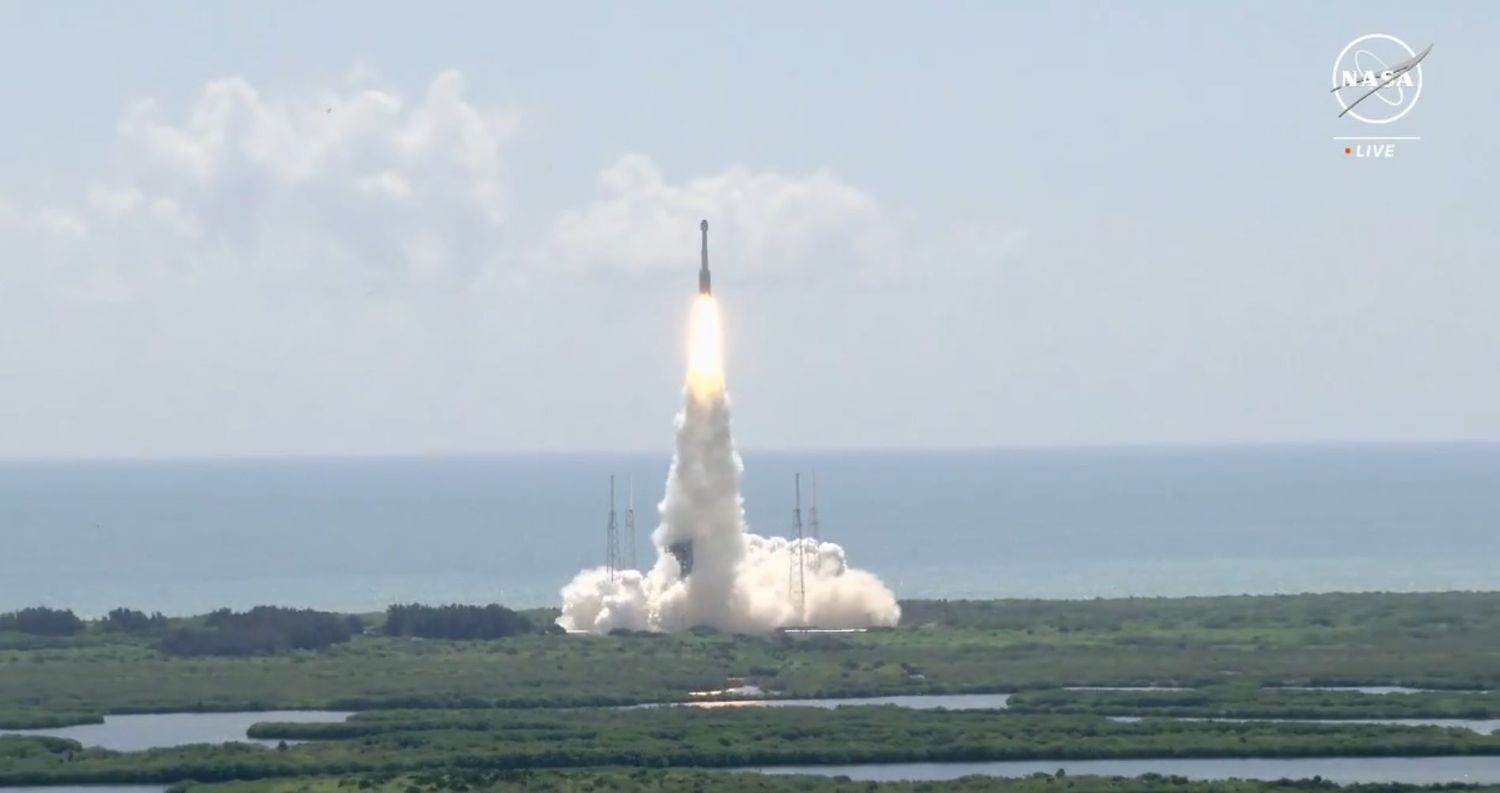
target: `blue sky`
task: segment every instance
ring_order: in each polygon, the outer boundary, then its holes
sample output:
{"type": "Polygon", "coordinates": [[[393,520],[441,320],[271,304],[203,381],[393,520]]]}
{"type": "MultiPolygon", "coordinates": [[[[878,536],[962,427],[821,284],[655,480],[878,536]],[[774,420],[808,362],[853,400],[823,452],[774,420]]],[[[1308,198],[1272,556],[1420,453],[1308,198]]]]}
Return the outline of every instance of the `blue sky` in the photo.
{"type": "Polygon", "coordinates": [[[532,4],[10,4],[0,6],[0,152],[0,434],[3,457],[663,449],[677,398],[698,216],[710,217],[740,442],[762,448],[1500,439],[1495,168],[1497,111],[1483,99],[1500,20],[1484,3],[694,4],[539,6],[532,4]],[[1379,131],[1342,118],[1324,88],[1333,58],[1352,37],[1379,30],[1433,49],[1420,106],[1379,131]],[[1387,162],[1344,157],[1332,135],[1420,134],[1387,162]]]}

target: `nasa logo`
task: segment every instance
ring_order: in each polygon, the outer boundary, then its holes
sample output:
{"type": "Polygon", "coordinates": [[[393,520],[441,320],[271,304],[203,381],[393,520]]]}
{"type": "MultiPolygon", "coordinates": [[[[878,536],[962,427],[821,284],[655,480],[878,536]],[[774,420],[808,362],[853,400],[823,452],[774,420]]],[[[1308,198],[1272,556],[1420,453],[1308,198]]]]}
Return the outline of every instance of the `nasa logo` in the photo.
{"type": "Polygon", "coordinates": [[[1334,62],[1332,77],[1332,94],[1341,108],[1340,117],[1346,115],[1370,124],[1390,123],[1404,116],[1415,106],[1421,95],[1423,80],[1421,62],[1431,49],[1431,45],[1420,54],[1394,35],[1373,33],[1358,37],[1343,48],[1334,62]]]}

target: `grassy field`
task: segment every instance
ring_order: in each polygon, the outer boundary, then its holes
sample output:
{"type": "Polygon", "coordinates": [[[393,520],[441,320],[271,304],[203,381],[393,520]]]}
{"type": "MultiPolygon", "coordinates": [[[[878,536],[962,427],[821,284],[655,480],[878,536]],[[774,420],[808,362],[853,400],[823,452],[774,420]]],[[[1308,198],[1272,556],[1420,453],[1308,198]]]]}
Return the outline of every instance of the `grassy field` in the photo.
{"type": "Polygon", "coordinates": [[[682,700],[691,690],[719,688],[730,677],[744,677],[792,697],[1009,691],[1080,685],[1215,685],[1398,684],[1455,689],[1500,688],[1500,593],[1440,593],[1067,601],[906,601],[902,627],[859,634],[751,637],[726,635],[610,636],[528,635],[483,643],[363,636],[325,650],[245,658],[164,656],[140,640],[89,635],[28,645],[13,637],[1,641],[0,725],[16,727],[94,718],[103,713],[295,708],[362,709],[404,707],[568,706],[682,700]]]}

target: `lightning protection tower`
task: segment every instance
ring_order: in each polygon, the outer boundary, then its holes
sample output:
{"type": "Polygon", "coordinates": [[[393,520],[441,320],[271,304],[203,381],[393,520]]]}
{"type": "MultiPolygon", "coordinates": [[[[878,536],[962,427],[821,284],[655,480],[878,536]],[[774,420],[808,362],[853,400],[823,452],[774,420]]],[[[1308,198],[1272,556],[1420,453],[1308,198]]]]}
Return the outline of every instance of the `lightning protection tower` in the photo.
{"type": "Polygon", "coordinates": [[[794,610],[796,624],[800,626],[806,624],[805,595],[805,566],[804,531],[800,501],[800,473],[794,475],[794,503],[789,576],[789,602],[794,610]]]}
{"type": "Polygon", "coordinates": [[[628,480],[627,510],[625,514],[625,533],[628,553],[627,554],[629,569],[638,570],[636,553],[637,549],[635,514],[633,496],[633,474],[628,480]]]}
{"type": "MultiPolygon", "coordinates": [[[[808,528],[815,548],[819,548],[821,544],[821,538],[816,478],[816,473],[811,473],[810,478],[810,505],[808,511],[808,528]]],[[[821,555],[815,552],[811,562],[813,568],[815,572],[820,569],[821,555]]]]}
{"type": "Polygon", "coordinates": [[[808,510],[808,528],[812,537],[815,542],[821,542],[819,518],[819,512],[816,479],[816,473],[810,474],[810,506],[808,510]]]}
{"type": "Polygon", "coordinates": [[[620,555],[617,516],[615,505],[614,475],[611,475],[609,481],[609,508],[607,524],[606,551],[606,564],[608,580],[613,581],[616,573],[620,566],[620,555]]]}

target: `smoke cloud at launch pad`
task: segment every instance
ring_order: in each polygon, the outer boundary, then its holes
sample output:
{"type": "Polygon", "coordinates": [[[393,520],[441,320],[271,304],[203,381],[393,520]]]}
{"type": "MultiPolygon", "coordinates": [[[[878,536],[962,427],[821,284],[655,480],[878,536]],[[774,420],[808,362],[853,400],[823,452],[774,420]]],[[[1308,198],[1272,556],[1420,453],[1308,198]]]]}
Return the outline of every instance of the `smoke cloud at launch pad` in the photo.
{"type": "Polygon", "coordinates": [[[677,415],[675,452],[659,511],[662,521],[651,537],[657,559],[648,571],[611,571],[605,566],[582,571],[562,590],[563,612],[558,623],[567,630],[606,633],[615,629],[675,631],[702,625],[739,633],[767,632],[783,627],[853,628],[895,624],[901,614],[893,594],[874,574],[849,567],[842,548],[835,543],[762,536],[748,532],[739,485],[743,467],[731,433],[729,401],[724,379],[721,330],[715,298],[701,293],[693,305],[688,354],[689,367],[682,411],[677,415]],[[792,576],[800,541],[804,598],[792,598],[792,576]]]}

